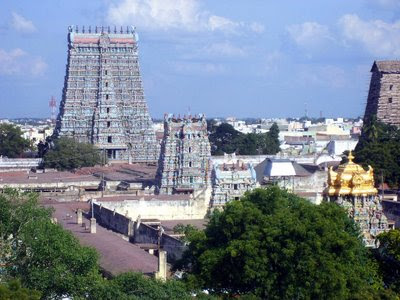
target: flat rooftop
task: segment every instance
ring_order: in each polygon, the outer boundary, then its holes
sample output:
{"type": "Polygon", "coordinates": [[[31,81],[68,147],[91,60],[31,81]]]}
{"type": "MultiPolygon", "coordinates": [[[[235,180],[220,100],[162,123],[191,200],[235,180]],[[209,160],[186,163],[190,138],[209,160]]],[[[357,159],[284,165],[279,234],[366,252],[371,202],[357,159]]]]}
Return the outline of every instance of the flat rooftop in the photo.
{"type": "Polygon", "coordinates": [[[0,184],[18,184],[41,183],[76,182],[99,181],[99,178],[93,175],[89,174],[81,174],[69,172],[58,172],[38,173],[22,171],[15,172],[4,172],[0,173],[0,184]]]}
{"type": "MultiPolygon", "coordinates": [[[[80,208],[88,212],[89,208],[89,204],[84,202],[64,202],[62,203],[46,199],[41,202],[45,207],[53,207],[55,210],[53,216],[57,218],[58,223],[65,229],[70,231],[80,242],[83,245],[92,247],[96,249],[100,256],[100,265],[103,270],[110,274],[115,275],[125,272],[132,271],[141,272],[145,274],[151,274],[157,271],[158,267],[158,258],[148,253],[136,245],[124,240],[120,235],[104,228],[97,224],[97,232],[93,235],[83,227],[76,223],[76,210],[80,208]]],[[[89,220],[83,216],[83,222],[89,226],[89,220]]]]}
{"type": "Polygon", "coordinates": [[[0,184],[20,184],[39,183],[43,184],[48,183],[67,182],[75,182],[100,181],[103,176],[105,180],[114,181],[138,182],[150,185],[154,183],[157,168],[155,165],[145,164],[115,164],[108,166],[88,167],[77,170],[74,172],[62,171],[64,172],[52,171],[41,173],[21,171],[0,172],[0,184]]]}

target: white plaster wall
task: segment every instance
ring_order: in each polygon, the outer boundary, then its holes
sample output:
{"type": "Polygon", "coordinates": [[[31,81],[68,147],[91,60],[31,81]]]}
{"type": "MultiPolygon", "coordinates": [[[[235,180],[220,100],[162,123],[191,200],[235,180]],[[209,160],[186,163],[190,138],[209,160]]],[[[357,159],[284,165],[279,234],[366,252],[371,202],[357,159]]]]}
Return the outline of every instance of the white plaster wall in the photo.
{"type": "Polygon", "coordinates": [[[134,200],[99,202],[102,206],[108,209],[113,210],[134,220],[140,215],[141,219],[177,220],[196,219],[203,219],[206,215],[209,207],[209,203],[211,195],[211,189],[198,191],[193,198],[186,200],[161,200],[157,199],[145,200],[143,198],[139,200],[134,200]]]}

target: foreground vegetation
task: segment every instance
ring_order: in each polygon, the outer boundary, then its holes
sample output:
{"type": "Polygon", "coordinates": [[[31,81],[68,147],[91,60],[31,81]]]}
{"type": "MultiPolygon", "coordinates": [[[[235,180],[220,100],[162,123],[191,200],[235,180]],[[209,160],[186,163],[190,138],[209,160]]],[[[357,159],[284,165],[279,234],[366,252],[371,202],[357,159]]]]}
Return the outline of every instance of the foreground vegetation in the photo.
{"type": "Polygon", "coordinates": [[[183,240],[188,243],[188,249],[174,267],[185,271],[184,279],[163,282],[135,273],[125,273],[108,280],[102,277],[98,261],[98,255],[94,249],[82,246],[72,234],[51,221],[51,209],[39,207],[37,194],[8,190],[0,196],[0,299],[14,299],[10,295],[29,294],[30,299],[58,299],[64,297],[75,299],[218,299],[224,298],[269,299],[397,299],[400,294],[400,231],[396,230],[380,235],[380,248],[372,252],[363,246],[359,230],[355,224],[339,206],[331,203],[324,203],[318,206],[276,187],[259,189],[247,194],[242,200],[230,202],[222,212],[217,211],[212,214],[205,230],[201,231],[191,226],[176,228],[187,235],[183,240]],[[207,290],[211,295],[202,294],[199,290],[207,290]]]}
{"type": "MultiPolygon", "coordinates": [[[[276,187],[265,189],[259,189],[248,194],[239,201],[229,202],[223,212],[216,212],[212,215],[209,223],[204,231],[193,230],[188,234],[189,248],[176,267],[187,271],[186,282],[193,287],[211,289],[214,294],[222,296],[228,294],[232,297],[240,295],[253,296],[258,299],[360,299],[378,297],[394,297],[394,292],[385,288],[378,262],[372,258],[369,250],[364,247],[358,228],[342,208],[332,203],[323,203],[318,206],[276,187]]],[[[384,242],[379,251],[399,261],[388,249],[384,242]]]]}
{"type": "Polygon", "coordinates": [[[16,278],[26,288],[38,291],[43,299],[56,299],[64,297],[69,297],[76,299],[192,299],[191,294],[183,283],[173,280],[162,282],[145,277],[141,274],[131,273],[122,274],[110,280],[104,279],[101,275],[98,260],[98,255],[94,249],[82,246],[74,236],[59,225],[53,223],[51,219],[51,210],[39,206],[37,194],[29,193],[20,193],[14,190],[10,190],[0,195],[0,266],[0,282],[11,282],[0,287],[0,299],[14,299],[1,296],[11,294],[16,290],[23,294],[27,290],[16,289],[14,283],[16,278]]]}

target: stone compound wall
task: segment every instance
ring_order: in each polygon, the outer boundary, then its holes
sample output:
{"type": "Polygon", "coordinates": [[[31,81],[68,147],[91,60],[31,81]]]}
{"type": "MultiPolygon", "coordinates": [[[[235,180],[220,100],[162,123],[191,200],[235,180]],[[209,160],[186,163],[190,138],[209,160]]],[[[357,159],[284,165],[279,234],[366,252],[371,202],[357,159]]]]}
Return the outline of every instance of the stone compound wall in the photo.
{"type": "MultiPolygon", "coordinates": [[[[139,223],[139,227],[136,221],[132,221],[129,217],[120,214],[114,211],[101,206],[97,204],[93,205],[94,216],[96,220],[101,226],[129,237],[130,242],[141,244],[151,244],[158,245],[158,236],[159,232],[158,229],[143,223],[139,223]]],[[[164,233],[161,237],[160,244],[162,249],[167,252],[167,260],[171,263],[182,257],[182,254],[186,247],[183,242],[176,238],[170,236],[164,233]]]]}
{"type": "Polygon", "coordinates": [[[205,190],[196,192],[193,196],[185,198],[178,197],[174,200],[166,200],[154,198],[150,200],[145,200],[144,197],[138,200],[112,201],[103,201],[99,202],[104,207],[110,210],[126,216],[135,220],[140,216],[143,219],[175,220],[200,219],[204,218],[209,208],[209,203],[211,195],[211,188],[205,190]]]}

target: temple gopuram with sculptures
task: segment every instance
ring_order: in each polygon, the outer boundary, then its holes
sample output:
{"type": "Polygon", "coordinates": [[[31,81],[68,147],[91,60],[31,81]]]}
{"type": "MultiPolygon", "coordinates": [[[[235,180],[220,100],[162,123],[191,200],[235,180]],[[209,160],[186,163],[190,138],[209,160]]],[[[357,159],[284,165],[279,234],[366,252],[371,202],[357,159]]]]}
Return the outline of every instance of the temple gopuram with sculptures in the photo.
{"type": "Polygon", "coordinates": [[[325,197],[327,201],[334,202],[343,207],[347,210],[349,215],[358,225],[363,235],[363,241],[367,247],[376,247],[376,237],[381,233],[392,229],[387,218],[383,212],[381,201],[378,196],[378,191],[374,186],[374,176],[372,167],[368,165],[368,170],[364,170],[362,166],[353,162],[354,157],[350,151],[348,158],[348,162],[340,165],[335,172],[331,166],[328,173],[328,185],[325,191],[325,197]]]}

